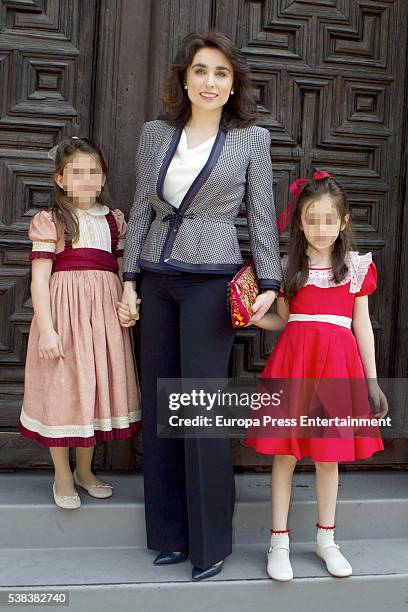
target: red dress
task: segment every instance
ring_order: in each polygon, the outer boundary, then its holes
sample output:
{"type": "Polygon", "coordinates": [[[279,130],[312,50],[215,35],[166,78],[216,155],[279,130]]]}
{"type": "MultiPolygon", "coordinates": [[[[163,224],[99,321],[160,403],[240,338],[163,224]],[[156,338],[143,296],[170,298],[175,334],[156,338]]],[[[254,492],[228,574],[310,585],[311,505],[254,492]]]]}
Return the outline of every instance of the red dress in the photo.
{"type": "MultiPolygon", "coordinates": [[[[365,375],[356,340],[350,328],[355,298],[372,293],[376,288],[376,269],[370,253],[360,256],[356,251],[347,255],[348,273],[340,284],[334,285],[330,268],[309,268],[309,280],[289,304],[290,320],[278,340],[263,371],[261,379],[364,379],[365,375]],[[311,320],[310,315],[321,318],[325,315],[335,315],[332,322],[311,320]]],[[[255,437],[248,429],[245,444],[264,454],[293,455],[298,459],[309,456],[314,461],[352,461],[369,457],[384,448],[378,427],[370,428],[370,435],[341,437],[325,437],[331,433],[317,437],[299,438],[294,434],[283,437],[255,437]]],[[[285,267],[287,259],[286,255],[281,263],[285,267]]]]}

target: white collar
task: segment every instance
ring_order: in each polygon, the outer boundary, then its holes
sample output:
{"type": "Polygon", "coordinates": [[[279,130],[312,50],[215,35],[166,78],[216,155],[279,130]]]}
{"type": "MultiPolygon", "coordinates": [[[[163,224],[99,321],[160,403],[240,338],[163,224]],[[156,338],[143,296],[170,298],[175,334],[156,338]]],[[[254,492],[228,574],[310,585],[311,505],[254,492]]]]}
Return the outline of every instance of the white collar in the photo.
{"type": "Polygon", "coordinates": [[[92,208],[86,209],[81,209],[77,208],[75,209],[78,216],[82,216],[86,214],[93,216],[104,216],[109,213],[109,208],[104,205],[96,204],[91,207],[92,208]]]}
{"type": "Polygon", "coordinates": [[[180,139],[179,143],[178,148],[184,152],[189,154],[200,151],[207,148],[210,148],[214,142],[218,133],[196,146],[192,148],[188,148],[187,136],[185,130],[183,129],[180,139]]]}

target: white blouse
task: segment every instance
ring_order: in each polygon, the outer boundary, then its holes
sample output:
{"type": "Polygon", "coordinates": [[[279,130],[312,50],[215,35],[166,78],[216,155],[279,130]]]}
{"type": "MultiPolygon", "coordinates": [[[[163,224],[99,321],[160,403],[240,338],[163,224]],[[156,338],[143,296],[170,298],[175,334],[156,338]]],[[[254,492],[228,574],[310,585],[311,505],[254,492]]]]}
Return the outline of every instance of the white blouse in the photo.
{"type": "Polygon", "coordinates": [[[177,149],[173,157],[166,174],[163,185],[163,194],[166,201],[178,208],[191,185],[202,169],[208,158],[216,138],[216,135],[207,140],[195,147],[188,149],[187,137],[184,129],[183,129],[177,149]]]}
{"type": "Polygon", "coordinates": [[[87,210],[76,208],[75,212],[78,218],[79,224],[79,238],[78,242],[72,244],[72,248],[95,248],[107,251],[111,251],[111,237],[108,223],[105,216],[109,211],[107,207],[96,204],[87,210]]]}

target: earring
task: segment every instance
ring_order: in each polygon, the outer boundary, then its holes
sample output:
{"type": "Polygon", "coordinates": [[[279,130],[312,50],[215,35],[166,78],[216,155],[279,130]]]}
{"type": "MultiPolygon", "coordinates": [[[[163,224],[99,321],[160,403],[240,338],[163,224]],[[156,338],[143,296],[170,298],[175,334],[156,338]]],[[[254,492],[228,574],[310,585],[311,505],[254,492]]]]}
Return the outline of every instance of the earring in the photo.
{"type": "Polygon", "coordinates": [[[184,88],[185,89],[186,89],[187,91],[188,87],[185,83],[184,88]]]}
{"type": "Polygon", "coordinates": [[[234,91],[233,88],[231,91],[231,95],[234,95],[234,91]]]}

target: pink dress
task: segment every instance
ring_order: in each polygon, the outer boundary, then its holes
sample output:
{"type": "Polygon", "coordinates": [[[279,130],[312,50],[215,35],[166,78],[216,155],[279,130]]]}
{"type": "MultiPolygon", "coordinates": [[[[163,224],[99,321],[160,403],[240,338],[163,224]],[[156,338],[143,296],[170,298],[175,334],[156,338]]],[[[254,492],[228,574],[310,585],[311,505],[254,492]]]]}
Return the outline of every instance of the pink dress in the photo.
{"type": "Polygon", "coordinates": [[[50,282],[50,296],[53,325],[61,340],[65,357],[56,359],[40,359],[38,353],[39,332],[35,314],[32,320],[28,342],[25,375],[24,400],[18,427],[22,434],[48,447],[61,446],[94,446],[97,440],[129,439],[140,424],[141,416],[139,391],[130,329],[120,327],[116,306],[122,295],[122,285],[118,275],[118,257],[122,256],[126,225],[122,212],[96,203],[90,210],[77,210],[80,232],[80,241],[72,244],[58,236],[50,211],[41,211],[34,216],[30,225],[29,236],[33,244],[30,259],[47,258],[54,260],[50,282]]]}
{"type": "MultiPolygon", "coordinates": [[[[350,252],[347,258],[349,271],[341,283],[337,285],[332,281],[331,269],[310,268],[308,282],[289,303],[290,319],[278,340],[267,362],[261,377],[260,385],[268,385],[263,379],[285,379],[306,380],[329,379],[326,389],[334,392],[326,398],[326,412],[335,413],[341,405],[334,389],[341,389],[341,382],[350,379],[364,379],[349,383],[357,388],[358,405],[356,411],[362,416],[366,414],[367,394],[363,398],[360,392],[364,384],[365,375],[356,340],[350,328],[355,298],[372,293],[376,288],[376,269],[370,253],[361,256],[356,252],[350,252]]],[[[255,437],[254,430],[248,430],[245,444],[264,454],[294,455],[297,459],[308,456],[314,461],[351,461],[368,457],[384,449],[378,426],[371,427],[360,437],[352,435],[330,437],[330,431],[316,437],[297,437],[298,428],[294,435],[289,426],[285,436],[267,437],[255,437]]],[[[282,262],[284,268],[288,260],[285,255],[282,262]]],[[[280,297],[285,295],[280,291],[280,297]]]]}

